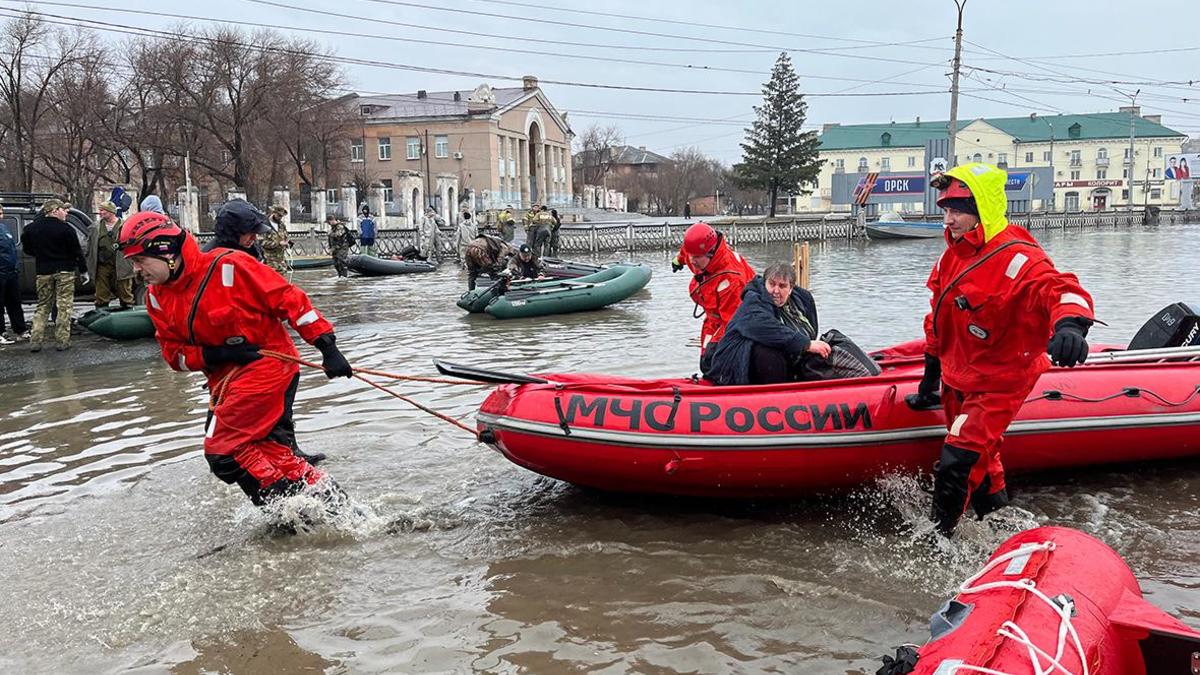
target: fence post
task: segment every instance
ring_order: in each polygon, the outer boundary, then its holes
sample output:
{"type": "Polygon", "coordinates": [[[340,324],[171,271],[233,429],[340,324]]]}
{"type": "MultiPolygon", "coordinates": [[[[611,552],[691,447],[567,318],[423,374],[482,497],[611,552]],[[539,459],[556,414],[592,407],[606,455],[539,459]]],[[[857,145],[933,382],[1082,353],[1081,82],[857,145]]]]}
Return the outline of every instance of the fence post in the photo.
{"type": "Polygon", "coordinates": [[[589,227],[590,249],[593,254],[598,253],[598,245],[595,225],[594,224],[589,227]]]}

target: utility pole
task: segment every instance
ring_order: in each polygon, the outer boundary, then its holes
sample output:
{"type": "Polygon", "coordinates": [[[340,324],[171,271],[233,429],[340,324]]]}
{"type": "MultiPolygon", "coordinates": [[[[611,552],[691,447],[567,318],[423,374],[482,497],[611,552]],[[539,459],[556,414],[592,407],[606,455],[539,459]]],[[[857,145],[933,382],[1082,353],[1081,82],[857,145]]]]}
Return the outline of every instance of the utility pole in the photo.
{"type": "Polygon", "coordinates": [[[1129,154],[1127,176],[1128,189],[1127,196],[1127,207],[1131,212],[1133,208],[1133,189],[1135,181],[1134,165],[1135,157],[1135,125],[1136,99],[1140,92],[1140,88],[1131,95],[1119,92],[1126,96],[1129,96],[1131,101],[1130,110],[1129,154]]]}
{"type": "Polygon", "coordinates": [[[950,118],[949,123],[948,166],[952,167],[957,164],[955,150],[955,143],[957,131],[957,117],[959,86],[959,79],[961,63],[962,23],[964,8],[967,0],[954,0],[958,10],[957,19],[957,27],[955,37],[955,48],[952,77],[950,118]]]}

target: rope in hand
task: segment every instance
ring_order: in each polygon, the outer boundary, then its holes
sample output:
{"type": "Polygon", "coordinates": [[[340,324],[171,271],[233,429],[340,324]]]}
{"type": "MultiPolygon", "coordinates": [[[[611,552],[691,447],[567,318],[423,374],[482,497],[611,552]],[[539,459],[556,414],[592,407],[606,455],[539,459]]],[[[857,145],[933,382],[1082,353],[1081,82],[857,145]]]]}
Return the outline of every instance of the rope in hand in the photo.
{"type": "MultiPolygon", "coordinates": [[[[414,381],[479,386],[488,386],[481,383],[395,374],[363,368],[352,368],[354,378],[407,403],[420,410],[449,423],[469,433],[474,437],[478,437],[477,431],[450,416],[432,409],[410,398],[392,390],[364,376],[366,374],[398,380],[414,381]]],[[[258,352],[266,356],[320,370],[324,370],[320,364],[305,360],[301,358],[270,350],[263,349],[258,352]]]]}

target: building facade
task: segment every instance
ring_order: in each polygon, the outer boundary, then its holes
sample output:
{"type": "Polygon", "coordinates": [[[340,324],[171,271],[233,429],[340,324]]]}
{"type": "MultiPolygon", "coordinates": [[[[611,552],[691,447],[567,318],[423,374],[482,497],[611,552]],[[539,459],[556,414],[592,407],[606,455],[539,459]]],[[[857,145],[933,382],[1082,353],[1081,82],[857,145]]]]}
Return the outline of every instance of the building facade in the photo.
{"type": "MultiPolygon", "coordinates": [[[[521,88],[495,88],[483,83],[472,91],[421,92],[383,96],[351,96],[347,102],[359,116],[360,128],[351,140],[349,171],[363,182],[382,184],[384,213],[415,224],[426,206],[433,206],[450,222],[456,222],[459,204],[477,210],[505,207],[527,208],[534,203],[566,206],[572,202],[571,149],[573,134],[565,115],[555,109],[538,86],[537,78],[526,77],[521,88]]],[[[327,198],[334,201],[339,195],[330,193],[327,198]]]]}
{"type": "MultiPolygon", "coordinates": [[[[1165,157],[1178,153],[1187,139],[1186,135],[1163,126],[1159,115],[1141,115],[1137,107],[1125,107],[1116,112],[1070,115],[982,118],[965,122],[956,133],[954,163],[983,162],[1014,170],[1048,166],[1054,177],[1054,200],[1037,200],[1032,207],[1043,210],[1092,211],[1149,205],[1171,208],[1180,204],[1180,181],[1165,178],[1165,157]]],[[[797,211],[849,211],[850,205],[833,203],[831,187],[834,173],[906,173],[927,175],[925,149],[927,141],[947,138],[948,121],[923,122],[918,118],[915,122],[856,125],[826,125],[821,134],[820,156],[824,161],[817,188],[811,195],[796,198],[797,211]]],[[[896,205],[895,211],[918,214],[924,209],[920,196],[911,203],[896,205]]]]}

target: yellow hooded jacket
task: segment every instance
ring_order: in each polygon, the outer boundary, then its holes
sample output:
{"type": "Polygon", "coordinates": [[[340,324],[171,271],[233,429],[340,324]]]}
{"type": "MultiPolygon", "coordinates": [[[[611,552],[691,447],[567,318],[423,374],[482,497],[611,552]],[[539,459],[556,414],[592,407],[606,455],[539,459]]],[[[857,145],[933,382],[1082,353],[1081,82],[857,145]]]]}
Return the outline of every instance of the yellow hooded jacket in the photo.
{"type": "Polygon", "coordinates": [[[955,167],[945,174],[960,180],[967,185],[976,201],[983,232],[983,243],[989,242],[1009,225],[1006,220],[1007,200],[1005,189],[1008,177],[1007,172],[997,167],[980,163],[971,163],[955,167]]]}

